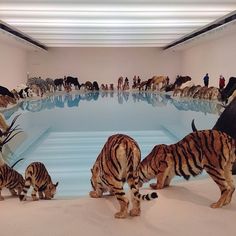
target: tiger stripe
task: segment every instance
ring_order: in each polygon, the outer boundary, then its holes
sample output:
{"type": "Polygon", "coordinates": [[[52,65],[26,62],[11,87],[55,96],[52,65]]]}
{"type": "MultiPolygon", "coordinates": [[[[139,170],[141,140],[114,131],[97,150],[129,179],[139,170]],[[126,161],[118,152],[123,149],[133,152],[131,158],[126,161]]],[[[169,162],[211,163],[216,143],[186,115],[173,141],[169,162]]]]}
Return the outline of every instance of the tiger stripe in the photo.
{"type": "Polygon", "coordinates": [[[221,190],[221,196],[219,200],[211,205],[214,209],[230,203],[235,188],[233,184],[231,169],[232,171],[232,166],[236,158],[236,141],[225,133],[215,130],[204,130],[194,132],[188,135],[178,142],[170,145],[156,145],[153,149],[141,163],[139,173],[141,184],[150,180],[150,179],[157,178],[157,183],[149,185],[156,190],[168,186],[172,178],[176,175],[182,176],[188,180],[192,176],[196,176],[201,173],[204,168],[221,190]],[[167,165],[163,170],[163,163],[167,163],[167,165]]]}
{"type": "Polygon", "coordinates": [[[90,181],[93,189],[90,193],[90,197],[102,197],[103,193],[109,192],[115,195],[120,205],[120,211],[115,214],[115,218],[123,218],[127,217],[128,211],[129,200],[125,197],[125,193],[123,187],[124,183],[127,182],[131,190],[131,196],[133,207],[130,213],[131,216],[135,216],[140,214],[140,200],[150,200],[158,197],[156,193],[144,195],[140,195],[138,186],[139,184],[138,168],[140,163],[141,155],[140,149],[136,141],[127,135],[119,134],[114,135],[110,136],[102,149],[95,162],[92,169],[92,177],[90,181]]]}
{"type": "Polygon", "coordinates": [[[22,175],[12,168],[7,165],[8,164],[2,164],[4,165],[0,165],[0,200],[4,200],[4,199],[1,194],[1,190],[5,187],[8,188],[12,195],[20,195],[25,183],[25,181],[22,175]],[[16,189],[17,193],[15,191],[16,189]]]}
{"type": "Polygon", "coordinates": [[[22,192],[19,198],[21,201],[26,200],[27,192],[32,185],[33,189],[31,195],[33,199],[34,200],[38,200],[36,194],[38,191],[39,197],[39,198],[52,199],[54,196],[56,192],[56,188],[58,184],[59,183],[53,184],[53,183],[49,174],[44,164],[40,162],[33,162],[26,168],[25,175],[25,184],[22,192]]]}

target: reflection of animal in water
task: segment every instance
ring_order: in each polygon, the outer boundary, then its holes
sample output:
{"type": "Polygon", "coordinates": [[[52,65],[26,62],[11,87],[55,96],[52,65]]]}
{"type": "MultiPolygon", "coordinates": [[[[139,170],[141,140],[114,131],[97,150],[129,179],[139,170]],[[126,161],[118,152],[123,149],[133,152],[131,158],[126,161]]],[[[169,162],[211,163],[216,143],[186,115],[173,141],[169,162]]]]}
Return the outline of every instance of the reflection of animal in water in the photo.
{"type": "Polygon", "coordinates": [[[125,91],[123,93],[124,100],[127,102],[129,98],[129,92],[125,91]]]}
{"type": "Polygon", "coordinates": [[[122,92],[118,91],[117,93],[118,101],[119,104],[123,104],[124,99],[123,96],[122,92]]]}
{"type": "Polygon", "coordinates": [[[54,102],[56,107],[63,108],[64,106],[63,96],[61,95],[57,95],[59,96],[54,96],[54,102]]]}
{"type": "Polygon", "coordinates": [[[37,112],[41,111],[44,107],[43,106],[43,100],[39,99],[39,100],[28,101],[24,101],[22,104],[21,108],[23,109],[21,110],[27,110],[33,112],[37,112]]]}
{"type": "Polygon", "coordinates": [[[169,96],[161,95],[162,94],[157,94],[146,92],[140,92],[138,93],[133,93],[132,95],[133,99],[136,103],[137,100],[138,102],[141,101],[148,102],[146,103],[150,104],[155,107],[159,107],[166,106],[168,102],[169,98],[169,96]]]}
{"type": "Polygon", "coordinates": [[[80,95],[80,99],[83,100],[89,101],[93,100],[97,100],[99,96],[99,92],[98,91],[95,91],[91,92],[87,92],[83,94],[80,95]]]}
{"type": "Polygon", "coordinates": [[[78,107],[80,100],[80,96],[81,95],[77,94],[75,96],[71,94],[66,94],[65,97],[65,103],[67,103],[67,106],[70,107],[78,107]]]}
{"type": "Polygon", "coordinates": [[[129,96],[130,92],[128,91],[119,91],[117,92],[118,102],[119,104],[123,104],[124,100],[126,103],[129,99],[129,96]]]}
{"type": "Polygon", "coordinates": [[[217,103],[209,101],[201,100],[191,100],[179,99],[181,100],[170,99],[171,103],[179,110],[183,110],[187,111],[189,110],[198,112],[202,112],[206,114],[208,113],[211,114],[219,114],[219,113],[221,109],[221,105],[217,103]]]}

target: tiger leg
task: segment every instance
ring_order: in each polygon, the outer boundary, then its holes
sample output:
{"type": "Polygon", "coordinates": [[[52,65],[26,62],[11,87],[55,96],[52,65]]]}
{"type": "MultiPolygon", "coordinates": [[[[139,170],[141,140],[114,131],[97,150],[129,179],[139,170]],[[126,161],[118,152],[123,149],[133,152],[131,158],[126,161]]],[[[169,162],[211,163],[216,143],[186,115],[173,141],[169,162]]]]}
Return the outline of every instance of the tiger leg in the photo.
{"type": "MultiPolygon", "coordinates": [[[[132,209],[131,209],[129,214],[131,215],[129,216],[139,216],[141,212],[140,205],[140,199],[136,197],[135,196],[133,191],[131,190],[131,195],[132,209]]],[[[139,181],[138,174],[134,174],[134,179],[130,178],[132,179],[129,178],[127,181],[129,185],[129,187],[130,185],[132,189],[133,186],[137,186],[134,188],[139,189],[138,184],[139,186],[139,181]]]]}
{"type": "Polygon", "coordinates": [[[98,188],[93,191],[90,191],[89,195],[91,196],[89,197],[96,198],[101,198],[103,194],[102,188],[102,184],[99,183],[98,186],[99,184],[98,188]]]}
{"type": "Polygon", "coordinates": [[[231,192],[231,188],[228,184],[225,177],[224,172],[224,171],[220,169],[216,169],[215,171],[206,167],[205,168],[205,169],[210,176],[211,176],[214,181],[218,186],[219,187],[221,192],[221,196],[217,202],[210,204],[211,208],[219,208],[223,206],[228,196],[231,192]]]}
{"type": "Polygon", "coordinates": [[[38,189],[34,188],[33,189],[31,194],[33,201],[36,201],[40,199],[36,196],[37,190],[38,189]]]}
{"type": "Polygon", "coordinates": [[[128,212],[129,200],[125,197],[125,193],[123,189],[123,182],[120,186],[116,186],[115,190],[114,188],[115,195],[120,205],[120,211],[114,214],[115,218],[126,218],[128,216],[128,212]]]}
{"type": "Polygon", "coordinates": [[[169,173],[166,177],[164,185],[164,187],[168,187],[169,186],[172,179],[175,175],[175,174],[169,172],[169,173]]]}
{"type": "Polygon", "coordinates": [[[232,198],[232,196],[235,190],[235,188],[232,177],[232,167],[233,163],[229,162],[226,166],[224,171],[226,180],[228,184],[231,188],[231,190],[226,199],[224,203],[224,205],[226,205],[230,203],[232,198]]]}
{"type": "Polygon", "coordinates": [[[42,191],[38,191],[39,199],[44,199],[44,196],[42,191]]]}
{"type": "Polygon", "coordinates": [[[9,189],[10,192],[12,196],[17,196],[17,194],[15,190],[13,189],[9,189]]]}
{"type": "Polygon", "coordinates": [[[170,159],[169,161],[167,156],[166,161],[162,161],[159,165],[159,167],[157,171],[157,183],[154,183],[150,184],[150,187],[153,189],[162,189],[166,186],[169,186],[171,180],[173,176],[173,174],[171,172],[171,168],[172,166],[171,161],[170,159]]]}
{"type": "Polygon", "coordinates": [[[0,201],[4,200],[4,196],[3,198],[1,194],[2,188],[0,188],[0,189],[0,201]]]}

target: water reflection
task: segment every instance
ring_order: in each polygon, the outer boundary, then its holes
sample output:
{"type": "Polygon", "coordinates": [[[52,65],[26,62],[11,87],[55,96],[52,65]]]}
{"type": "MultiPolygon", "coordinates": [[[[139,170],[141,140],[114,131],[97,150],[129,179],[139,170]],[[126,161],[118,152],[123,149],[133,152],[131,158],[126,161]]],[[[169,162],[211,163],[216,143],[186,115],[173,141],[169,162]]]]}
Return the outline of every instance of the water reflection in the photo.
{"type": "Polygon", "coordinates": [[[95,101],[99,100],[112,98],[113,100],[117,100],[118,104],[123,104],[129,102],[139,103],[138,102],[146,103],[154,107],[164,107],[168,105],[173,106],[179,110],[188,111],[202,112],[206,114],[218,114],[222,108],[220,104],[213,102],[204,100],[190,99],[181,99],[177,100],[172,98],[170,95],[153,93],[149,92],[136,92],[120,91],[116,92],[112,91],[104,91],[100,92],[96,91],[97,92],[89,92],[76,94],[72,93],[48,96],[47,98],[36,100],[30,100],[19,103],[18,105],[11,109],[6,110],[2,112],[6,119],[10,118],[12,114],[18,110],[21,110],[33,112],[38,112],[44,110],[50,110],[56,108],[68,108],[79,107],[80,103],[84,101],[95,101]]]}

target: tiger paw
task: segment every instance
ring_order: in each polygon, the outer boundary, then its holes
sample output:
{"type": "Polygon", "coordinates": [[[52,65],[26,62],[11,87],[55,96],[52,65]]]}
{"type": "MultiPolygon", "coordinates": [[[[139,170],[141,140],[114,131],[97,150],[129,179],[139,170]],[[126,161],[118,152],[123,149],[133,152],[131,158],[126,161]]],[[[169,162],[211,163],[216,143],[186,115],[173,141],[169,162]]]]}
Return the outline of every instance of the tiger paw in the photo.
{"type": "Polygon", "coordinates": [[[139,216],[141,212],[141,210],[139,209],[131,209],[130,212],[130,216],[133,216],[131,217],[135,216],[139,216]]]}
{"type": "Polygon", "coordinates": [[[223,206],[219,203],[218,202],[211,204],[210,207],[215,209],[216,208],[221,208],[223,206]]]}
{"type": "Polygon", "coordinates": [[[151,183],[150,186],[152,189],[158,189],[158,185],[154,183],[151,183]]]}
{"type": "Polygon", "coordinates": [[[37,196],[32,196],[33,201],[38,201],[40,199],[36,197],[37,196]]]}
{"type": "Polygon", "coordinates": [[[128,213],[126,212],[118,212],[114,215],[116,219],[117,218],[122,219],[127,217],[128,215],[128,213]]]}
{"type": "Polygon", "coordinates": [[[89,197],[96,198],[100,198],[101,196],[95,191],[90,191],[89,195],[91,196],[89,197]]]}

